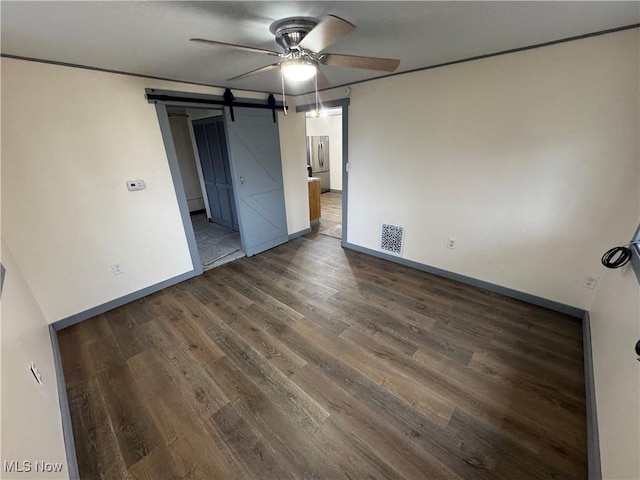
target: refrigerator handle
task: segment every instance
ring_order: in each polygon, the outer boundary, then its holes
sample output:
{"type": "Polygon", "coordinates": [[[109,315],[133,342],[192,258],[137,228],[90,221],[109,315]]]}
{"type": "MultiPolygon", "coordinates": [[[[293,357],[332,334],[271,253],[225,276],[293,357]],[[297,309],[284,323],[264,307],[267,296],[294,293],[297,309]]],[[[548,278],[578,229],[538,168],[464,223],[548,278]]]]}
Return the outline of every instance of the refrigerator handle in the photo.
{"type": "Polygon", "coordinates": [[[319,141],[318,144],[318,157],[319,165],[322,172],[323,168],[323,158],[322,153],[323,151],[322,146],[323,146],[321,141],[319,141]]]}

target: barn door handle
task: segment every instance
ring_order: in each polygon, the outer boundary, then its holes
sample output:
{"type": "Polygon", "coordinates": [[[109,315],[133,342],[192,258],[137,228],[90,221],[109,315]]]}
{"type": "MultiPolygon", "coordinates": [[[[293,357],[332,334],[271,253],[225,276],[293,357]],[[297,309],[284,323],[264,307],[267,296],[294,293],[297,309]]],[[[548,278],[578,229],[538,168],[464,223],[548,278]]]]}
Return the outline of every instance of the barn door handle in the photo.
{"type": "Polygon", "coordinates": [[[244,182],[244,177],[240,176],[240,183],[244,185],[245,181],[244,182]]]}

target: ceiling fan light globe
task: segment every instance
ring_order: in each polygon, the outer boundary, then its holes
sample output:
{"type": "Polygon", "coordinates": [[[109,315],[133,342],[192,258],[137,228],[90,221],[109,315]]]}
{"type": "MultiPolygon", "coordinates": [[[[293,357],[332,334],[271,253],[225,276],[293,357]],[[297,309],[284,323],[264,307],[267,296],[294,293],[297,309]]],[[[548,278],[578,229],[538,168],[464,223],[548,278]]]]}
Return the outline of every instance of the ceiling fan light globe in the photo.
{"type": "Polygon", "coordinates": [[[281,66],[281,70],[284,77],[288,80],[298,82],[306,81],[314,77],[317,72],[317,65],[313,62],[305,60],[292,60],[284,62],[281,66]]]}

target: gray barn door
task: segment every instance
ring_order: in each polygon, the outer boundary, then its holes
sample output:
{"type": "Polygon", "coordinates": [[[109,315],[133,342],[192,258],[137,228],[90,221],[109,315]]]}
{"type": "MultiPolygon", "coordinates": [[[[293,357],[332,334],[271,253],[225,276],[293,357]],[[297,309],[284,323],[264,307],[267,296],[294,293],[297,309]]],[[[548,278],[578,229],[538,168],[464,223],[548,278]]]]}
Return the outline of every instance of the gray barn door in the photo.
{"type": "Polygon", "coordinates": [[[222,116],[200,120],[192,122],[206,190],[212,222],[237,231],[239,230],[236,211],[232,180],[222,116]]]}
{"type": "Polygon", "coordinates": [[[251,256],[288,241],[278,126],[273,120],[271,109],[234,108],[235,121],[231,121],[229,109],[225,108],[225,122],[228,148],[234,180],[237,210],[243,249],[247,256],[251,256]]]}

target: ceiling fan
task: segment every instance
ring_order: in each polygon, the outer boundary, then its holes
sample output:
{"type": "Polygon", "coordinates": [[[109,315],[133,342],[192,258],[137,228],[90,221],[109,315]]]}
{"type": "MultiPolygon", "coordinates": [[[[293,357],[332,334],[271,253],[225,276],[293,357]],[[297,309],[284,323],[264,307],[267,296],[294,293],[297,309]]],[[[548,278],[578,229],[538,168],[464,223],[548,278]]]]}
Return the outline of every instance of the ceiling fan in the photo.
{"type": "Polygon", "coordinates": [[[283,77],[296,82],[309,80],[315,77],[318,87],[325,89],[328,85],[327,77],[319,70],[320,66],[336,66],[357,68],[387,72],[392,72],[396,70],[400,60],[387,58],[371,57],[324,53],[323,50],[354,30],[356,26],[341,18],[333,15],[327,15],[319,21],[309,18],[291,17],[274,22],[269,29],[275,37],[275,41],[284,49],[283,53],[274,51],[199,38],[193,38],[189,41],[233,48],[246,51],[279,57],[280,61],[245,73],[228,79],[230,81],[243,79],[257,74],[280,69],[283,77]]]}

